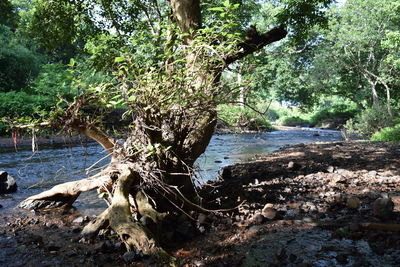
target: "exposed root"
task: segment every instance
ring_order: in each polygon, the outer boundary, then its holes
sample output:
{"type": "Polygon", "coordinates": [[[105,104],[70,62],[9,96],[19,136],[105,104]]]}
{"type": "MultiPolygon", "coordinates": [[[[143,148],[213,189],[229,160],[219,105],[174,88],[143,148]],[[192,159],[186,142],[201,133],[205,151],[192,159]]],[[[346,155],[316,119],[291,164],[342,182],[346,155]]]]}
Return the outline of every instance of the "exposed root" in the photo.
{"type": "Polygon", "coordinates": [[[157,212],[149,202],[149,198],[146,194],[141,191],[138,191],[135,198],[137,209],[138,207],[138,211],[141,215],[142,216],[146,216],[152,219],[154,223],[158,223],[162,221],[165,218],[166,214],[158,212],[157,212]]]}
{"type": "Polygon", "coordinates": [[[104,175],[104,171],[102,173],[88,178],[76,181],[60,184],[55,186],[49,190],[45,191],[41,193],[30,197],[20,203],[19,206],[20,208],[37,210],[42,209],[57,208],[71,206],[80,194],[80,193],[93,190],[105,185],[113,183],[109,175],[104,175]]]}
{"type": "Polygon", "coordinates": [[[97,235],[100,230],[109,227],[109,208],[107,208],[107,209],[90,222],[86,225],[82,231],[82,235],[87,236],[93,237],[93,236],[97,235]]]}
{"type": "MultiPolygon", "coordinates": [[[[170,262],[171,258],[159,245],[152,233],[144,226],[139,222],[134,222],[131,210],[131,205],[129,201],[129,195],[131,186],[139,176],[126,166],[120,175],[116,184],[111,206],[83,229],[82,234],[91,235],[98,233],[98,231],[109,226],[111,228],[116,232],[124,243],[128,251],[135,250],[141,250],[143,254],[156,258],[158,262],[170,262]]],[[[144,204],[145,198],[144,194],[139,192],[139,202],[143,212],[154,215],[157,221],[160,217],[156,213],[152,213],[152,209],[148,206],[144,204]]]]}

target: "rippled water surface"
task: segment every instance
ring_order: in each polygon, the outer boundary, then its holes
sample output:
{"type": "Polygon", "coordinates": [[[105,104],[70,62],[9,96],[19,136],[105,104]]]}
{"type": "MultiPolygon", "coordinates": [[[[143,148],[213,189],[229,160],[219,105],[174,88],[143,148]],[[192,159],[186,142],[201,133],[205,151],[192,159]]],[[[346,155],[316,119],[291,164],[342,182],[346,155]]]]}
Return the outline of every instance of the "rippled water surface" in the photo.
{"type": "MultiPolygon", "coordinates": [[[[17,193],[0,197],[0,204],[4,206],[3,211],[14,207],[21,201],[27,197],[40,192],[62,182],[75,180],[95,174],[98,168],[107,164],[109,160],[101,147],[95,144],[89,144],[85,146],[81,146],[57,148],[39,148],[38,152],[25,151],[15,152],[11,149],[0,148],[0,170],[7,171],[16,181],[18,185],[17,193]]],[[[310,129],[306,130],[297,129],[286,131],[279,131],[257,134],[234,134],[214,135],[205,153],[196,162],[201,183],[215,178],[220,167],[251,159],[256,155],[267,154],[284,146],[305,143],[341,140],[340,132],[334,131],[310,129]]],[[[105,203],[97,198],[96,193],[85,193],[78,199],[75,206],[79,208],[90,208],[94,209],[104,207],[105,203]]]]}

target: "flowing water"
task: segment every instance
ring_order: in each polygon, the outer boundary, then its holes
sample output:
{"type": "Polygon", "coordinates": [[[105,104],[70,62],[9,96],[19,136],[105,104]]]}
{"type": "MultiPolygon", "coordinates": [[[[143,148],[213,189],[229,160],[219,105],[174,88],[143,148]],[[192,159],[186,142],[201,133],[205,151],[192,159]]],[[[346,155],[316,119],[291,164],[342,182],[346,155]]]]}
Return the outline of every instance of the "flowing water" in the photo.
{"type": "MultiPolygon", "coordinates": [[[[85,146],[80,146],[56,148],[43,148],[39,147],[39,151],[33,153],[28,150],[16,152],[9,148],[0,148],[0,170],[8,172],[16,181],[19,189],[16,193],[0,197],[0,203],[3,207],[0,212],[12,210],[18,203],[29,196],[39,193],[59,183],[80,179],[95,174],[100,167],[107,165],[109,158],[99,145],[92,143],[85,146]]],[[[257,156],[269,153],[285,146],[303,143],[320,142],[341,140],[341,134],[337,131],[310,129],[295,129],[287,131],[278,131],[255,134],[234,134],[214,135],[205,153],[200,157],[196,163],[200,183],[214,179],[221,167],[248,160],[257,156]]],[[[95,192],[84,193],[76,202],[75,207],[82,209],[94,209],[103,208],[106,204],[98,198],[95,192]]]]}

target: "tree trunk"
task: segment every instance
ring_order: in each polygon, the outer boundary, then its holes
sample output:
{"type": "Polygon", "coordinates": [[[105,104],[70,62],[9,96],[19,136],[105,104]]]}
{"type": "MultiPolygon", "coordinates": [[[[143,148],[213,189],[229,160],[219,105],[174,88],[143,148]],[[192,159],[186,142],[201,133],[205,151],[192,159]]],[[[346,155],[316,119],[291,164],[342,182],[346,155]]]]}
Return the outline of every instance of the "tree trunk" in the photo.
{"type": "MultiPolygon", "coordinates": [[[[97,189],[105,193],[109,207],[83,229],[83,234],[93,236],[101,229],[109,227],[116,232],[129,250],[141,250],[144,254],[157,257],[162,261],[171,259],[160,246],[157,231],[151,230],[139,219],[148,218],[154,223],[160,225],[167,215],[178,217],[191,211],[210,212],[203,209],[200,205],[193,179],[193,165],[197,158],[204,152],[210,141],[217,121],[216,106],[218,102],[216,91],[224,64],[229,64],[269,44],[285,37],[287,33],[283,28],[273,29],[264,34],[259,34],[254,27],[253,34],[242,43],[238,44],[240,49],[237,53],[226,58],[216,66],[210,66],[215,60],[207,57],[199,58],[196,48],[190,46],[194,37],[193,33],[201,26],[200,5],[199,0],[170,0],[175,21],[183,33],[190,33],[185,36],[183,49],[189,50],[185,56],[186,71],[183,76],[185,92],[190,100],[188,104],[174,103],[163,109],[159,106],[164,102],[141,102],[135,110],[135,118],[132,122],[128,135],[123,145],[117,143],[92,123],[86,121],[86,117],[80,115],[80,108],[94,96],[79,97],[66,111],[62,119],[58,120],[58,125],[74,129],[96,140],[112,157],[111,165],[97,176],[74,182],[62,184],[38,195],[28,198],[19,205],[24,208],[39,209],[70,206],[81,192],[97,189]],[[190,98],[193,94],[200,97],[190,98]]],[[[165,72],[169,74],[173,67],[165,72]]]]}

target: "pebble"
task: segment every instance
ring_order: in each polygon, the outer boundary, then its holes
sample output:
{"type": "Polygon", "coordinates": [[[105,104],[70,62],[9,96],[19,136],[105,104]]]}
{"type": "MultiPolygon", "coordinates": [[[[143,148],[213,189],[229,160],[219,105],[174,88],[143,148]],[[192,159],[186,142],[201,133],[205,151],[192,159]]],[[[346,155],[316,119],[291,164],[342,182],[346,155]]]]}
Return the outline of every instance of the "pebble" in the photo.
{"type": "Polygon", "coordinates": [[[261,214],[259,213],[254,214],[250,219],[249,222],[255,224],[261,224],[264,220],[264,216],[261,214]]]}
{"type": "Polygon", "coordinates": [[[385,219],[387,219],[391,217],[394,209],[394,205],[393,201],[389,198],[379,198],[375,200],[373,204],[373,212],[375,216],[385,219]]]}
{"type": "Polygon", "coordinates": [[[262,211],[262,216],[263,216],[269,220],[271,220],[275,219],[277,215],[277,211],[273,208],[264,208],[262,211]]]}
{"type": "Polygon", "coordinates": [[[349,197],[347,200],[346,204],[349,209],[353,210],[357,210],[360,206],[361,202],[359,198],[355,197],[349,197]]]}
{"type": "Polygon", "coordinates": [[[122,257],[122,258],[125,262],[125,263],[129,264],[136,260],[140,258],[138,254],[134,251],[128,251],[130,252],[125,252],[122,257]]]}
{"type": "Polygon", "coordinates": [[[84,220],[84,217],[80,216],[82,217],[79,217],[75,219],[74,219],[72,223],[77,224],[83,224],[84,220]]]}
{"type": "Polygon", "coordinates": [[[255,226],[251,226],[248,230],[248,232],[250,235],[255,234],[261,230],[262,228],[263,227],[259,226],[253,225],[255,226]]]}
{"type": "Polygon", "coordinates": [[[263,209],[269,208],[273,208],[274,205],[271,203],[267,203],[264,207],[263,209]]]}
{"type": "Polygon", "coordinates": [[[301,167],[301,165],[292,161],[290,161],[287,166],[288,169],[293,170],[295,171],[300,169],[301,167]]]}
{"type": "Polygon", "coordinates": [[[206,222],[207,216],[205,214],[201,213],[198,215],[198,219],[197,220],[199,224],[204,224],[206,222]]]}
{"type": "Polygon", "coordinates": [[[329,166],[327,169],[327,170],[329,173],[333,173],[335,170],[336,169],[332,166],[329,166]]]}

